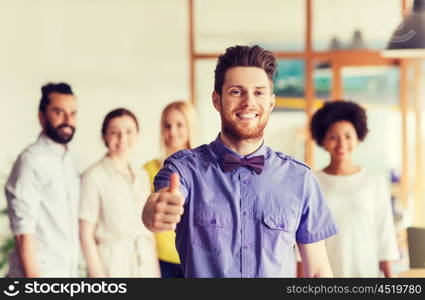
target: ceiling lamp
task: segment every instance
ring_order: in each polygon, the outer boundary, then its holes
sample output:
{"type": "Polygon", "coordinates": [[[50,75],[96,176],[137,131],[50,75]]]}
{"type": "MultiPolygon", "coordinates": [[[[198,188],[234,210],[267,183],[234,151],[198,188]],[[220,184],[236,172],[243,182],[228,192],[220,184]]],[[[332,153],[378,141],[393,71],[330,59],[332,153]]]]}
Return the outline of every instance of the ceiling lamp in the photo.
{"type": "Polygon", "coordinates": [[[406,58],[425,58],[425,0],[415,0],[412,12],[406,15],[400,25],[396,29],[392,35],[386,50],[382,51],[381,55],[385,57],[406,58]]]}

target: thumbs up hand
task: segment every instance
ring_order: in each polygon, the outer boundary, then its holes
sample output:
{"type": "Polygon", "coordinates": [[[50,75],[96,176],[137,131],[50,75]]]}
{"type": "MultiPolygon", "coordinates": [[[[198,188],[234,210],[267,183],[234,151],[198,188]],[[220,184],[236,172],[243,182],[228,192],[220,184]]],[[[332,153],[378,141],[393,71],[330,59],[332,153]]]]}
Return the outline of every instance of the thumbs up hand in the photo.
{"type": "Polygon", "coordinates": [[[180,183],[179,175],[176,173],[174,173],[170,175],[170,181],[169,192],[173,194],[175,194],[180,193],[179,189],[180,183]]]}
{"type": "Polygon", "coordinates": [[[150,195],[144,207],[142,214],[142,218],[143,222],[148,229],[154,232],[170,231],[175,230],[176,224],[180,222],[180,218],[183,213],[183,209],[184,199],[179,189],[180,183],[179,175],[176,172],[170,175],[170,183],[169,187],[165,187],[157,192],[150,195]]]}

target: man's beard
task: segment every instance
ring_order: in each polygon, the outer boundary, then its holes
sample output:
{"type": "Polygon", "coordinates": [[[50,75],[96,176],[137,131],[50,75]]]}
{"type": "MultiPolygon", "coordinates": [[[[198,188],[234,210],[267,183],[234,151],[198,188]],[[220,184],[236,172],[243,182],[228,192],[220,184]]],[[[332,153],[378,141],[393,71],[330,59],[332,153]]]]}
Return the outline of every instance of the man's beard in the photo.
{"type": "Polygon", "coordinates": [[[47,136],[54,141],[61,144],[65,144],[69,143],[72,139],[74,135],[75,131],[75,127],[72,126],[67,124],[62,124],[56,127],[53,127],[49,120],[46,117],[46,125],[44,130],[46,135],[47,136]],[[61,133],[60,128],[65,128],[68,127],[73,131],[70,134],[66,133],[61,133]]]}
{"type": "Polygon", "coordinates": [[[222,133],[236,141],[245,140],[249,140],[262,138],[264,134],[264,130],[268,122],[269,116],[268,114],[264,119],[260,119],[256,127],[248,127],[242,126],[236,121],[225,118],[227,117],[220,111],[222,126],[222,133]]]}

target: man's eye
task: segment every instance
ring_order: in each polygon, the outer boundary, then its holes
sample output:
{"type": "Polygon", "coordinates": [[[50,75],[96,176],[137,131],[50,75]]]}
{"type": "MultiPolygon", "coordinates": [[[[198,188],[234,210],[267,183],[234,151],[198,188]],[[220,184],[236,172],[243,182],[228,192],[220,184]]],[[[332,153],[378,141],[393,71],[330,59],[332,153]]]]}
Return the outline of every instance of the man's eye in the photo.
{"type": "Polygon", "coordinates": [[[237,96],[242,94],[243,93],[239,90],[232,90],[231,93],[232,95],[236,95],[237,96]]]}

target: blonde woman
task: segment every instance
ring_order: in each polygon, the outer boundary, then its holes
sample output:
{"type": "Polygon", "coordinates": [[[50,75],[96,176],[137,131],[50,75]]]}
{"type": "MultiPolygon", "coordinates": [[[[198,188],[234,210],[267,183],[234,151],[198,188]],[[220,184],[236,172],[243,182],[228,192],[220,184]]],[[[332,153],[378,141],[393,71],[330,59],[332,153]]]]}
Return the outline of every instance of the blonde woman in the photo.
{"type": "MultiPolygon", "coordinates": [[[[193,148],[194,143],[196,115],[193,107],[189,102],[181,101],[175,101],[166,106],[162,113],[161,120],[161,148],[163,152],[162,157],[147,162],[144,166],[149,175],[153,189],[153,181],[155,176],[161,168],[165,158],[180,150],[193,148]]],[[[160,263],[162,277],[183,277],[178,254],[175,245],[175,232],[164,232],[156,234],[157,249],[160,263]]]]}
{"type": "Polygon", "coordinates": [[[130,164],[129,157],[138,139],[139,127],[137,119],[133,113],[125,109],[121,108],[112,111],[105,117],[102,128],[102,136],[108,151],[104,158],[89,168],[83,175],[80,208],[80,239],[87,265],[88,277],[159,277],[160,275],[154,237],[152,233],[146,229],[140,219],[140,212],[150,191],[149,179],[146,173],[130,164]]]}

